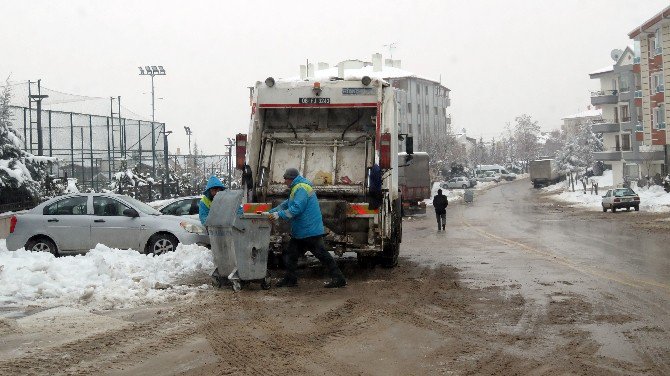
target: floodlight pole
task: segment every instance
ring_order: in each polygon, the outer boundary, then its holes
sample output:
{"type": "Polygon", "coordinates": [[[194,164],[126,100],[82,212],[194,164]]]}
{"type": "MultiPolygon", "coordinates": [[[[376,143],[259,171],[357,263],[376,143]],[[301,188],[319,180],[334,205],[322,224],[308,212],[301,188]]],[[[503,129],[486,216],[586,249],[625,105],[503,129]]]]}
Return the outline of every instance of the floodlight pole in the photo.
{"type": "Polygon", "coordinates": [[[138,67],[140,71],[140,75],[149,75],[151,78],[151,85],[152,107],[152,122],[155,122],[155,93],[154,80],[154,76],[159,75],[166,75],[166,73],[162,66],[146,66],[144,67],[138,67]]]}

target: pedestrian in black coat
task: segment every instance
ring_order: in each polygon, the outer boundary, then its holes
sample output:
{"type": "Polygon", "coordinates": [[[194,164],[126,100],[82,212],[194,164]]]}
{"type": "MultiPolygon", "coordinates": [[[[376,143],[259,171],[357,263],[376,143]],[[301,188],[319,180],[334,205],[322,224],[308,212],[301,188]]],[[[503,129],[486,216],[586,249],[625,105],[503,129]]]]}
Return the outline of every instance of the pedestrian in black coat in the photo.
{"type": "Polygon", "coordinates": [[[437,194],[433,199],[433,205],[435,210],[438,227],[438,232],[440,229],[445,230],[446,222],[446,208],[448,205],[448,200],[446,196],[442,194],[442,190],[438,188],[437,194]]]}

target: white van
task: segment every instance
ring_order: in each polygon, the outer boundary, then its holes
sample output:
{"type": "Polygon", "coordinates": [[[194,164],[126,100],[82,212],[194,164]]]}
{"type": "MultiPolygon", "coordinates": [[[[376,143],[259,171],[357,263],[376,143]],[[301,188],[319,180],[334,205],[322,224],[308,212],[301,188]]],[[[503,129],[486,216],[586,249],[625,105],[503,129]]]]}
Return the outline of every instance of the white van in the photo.
{"type": "Polygon", "coordinates": [[[480,165],[475,170],[477,175],[478,175],[487,171],[492,171],[501,176],[501,178],[508,181],[515,180],[517,176],[514,172],[509,172],[501,166],[497,165],[480,165]]]}

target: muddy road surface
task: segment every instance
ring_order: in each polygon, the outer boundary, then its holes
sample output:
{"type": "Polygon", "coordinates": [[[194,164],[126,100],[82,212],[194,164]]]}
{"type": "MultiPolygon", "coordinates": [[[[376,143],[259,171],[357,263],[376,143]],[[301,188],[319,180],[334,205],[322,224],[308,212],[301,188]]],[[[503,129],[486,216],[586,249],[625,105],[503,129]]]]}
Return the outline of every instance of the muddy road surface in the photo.
{"type": "MultiPolygon", "coordinates": [[[[645,213],[617,213],[617,217],[575,212],[545,200],[524,181],[508,183],[478,194],[473,204],[453,203],[448,207],[446,231],[437,231],[433,215],[412,217],[405,221],[400,265],[394,269],[361,269],[351,257],[339,261],[350,282],[347,288],[332,290],[323,289],[324,271],[318,265],[307,263],[298,288],[263,291],[256,287],[237,293],[212,288],[199,293],[194,299],[155,306],[103,312],[61,307],[46,310],[29,306],[21,317],[0,319],[0,375],[384,375],[505,375],[518,374],[547,375],[670,375],[670,240],[664,231],[641,231],[630,224],[646,221],[645,213]]],[[[196,286],[209,278],[189,281],[196,286]]]]}

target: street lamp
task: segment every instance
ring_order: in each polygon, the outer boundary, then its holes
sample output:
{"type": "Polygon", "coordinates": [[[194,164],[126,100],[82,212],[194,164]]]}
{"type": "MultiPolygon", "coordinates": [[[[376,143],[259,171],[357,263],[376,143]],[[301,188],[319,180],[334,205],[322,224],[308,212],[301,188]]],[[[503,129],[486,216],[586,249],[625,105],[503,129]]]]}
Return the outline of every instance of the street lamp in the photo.
{"type": "Polygon", "coordinates": [[[191,138],[192,132],[189,126],[184,126],[185,131],[187,136],[188,136],[188,143],[189,149],[188,147],[189,153],[190,156],[191,154],[191,138]]]}
{"type": "Polygon", "coordinates": [[[140,75],[147,75],[151,77],[152,101],[152,122],[155,122],[155,106],[154,83],[154,76],[167,75],[163,67],[164,66],[146,66],[144,67],[138,67],[140,71],[140,75]]]}

